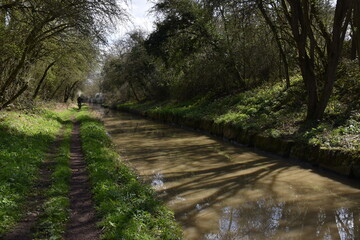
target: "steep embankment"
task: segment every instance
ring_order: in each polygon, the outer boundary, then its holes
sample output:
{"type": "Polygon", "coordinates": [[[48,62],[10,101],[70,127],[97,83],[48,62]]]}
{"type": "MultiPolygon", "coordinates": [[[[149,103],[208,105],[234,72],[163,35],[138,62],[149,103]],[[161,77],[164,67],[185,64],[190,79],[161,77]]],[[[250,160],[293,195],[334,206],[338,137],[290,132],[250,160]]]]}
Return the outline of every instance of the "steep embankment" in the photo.
{"type": "Polygon", "coordinates": [[[360,177],[360,137],[360,111],[348,111],[347,105],[334,98],[330,103],[324,121],[314,127],[303,124],[306,112],[305,99],[298,98],[303,95],[300,79],[294,79],[292,88],[285,90],[278,84],[263,86],[253,90],[238,94],[215,99],[208,97],[180,103],[168,102],[127,103],[115,106],[115,108],[139,114],[163,121],[206,131],[218,136],[279,155],[310,162],[314,165],[349,176],[360,177]]]}

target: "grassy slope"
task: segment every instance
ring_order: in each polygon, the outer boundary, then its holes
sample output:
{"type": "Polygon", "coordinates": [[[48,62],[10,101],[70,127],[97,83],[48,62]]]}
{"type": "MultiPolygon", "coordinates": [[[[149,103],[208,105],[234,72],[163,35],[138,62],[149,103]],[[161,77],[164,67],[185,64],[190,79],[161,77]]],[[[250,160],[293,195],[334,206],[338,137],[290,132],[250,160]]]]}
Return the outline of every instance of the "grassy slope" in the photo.
{"type": "Polygon", "coordinates": [[[181,239],[181,232],[179,227],[174,220],[173,213],[166,209],[160,201],[156,200],[155,192],[150,187],[139,182],[136,175],[126,166],[122,162],[119,156],[114,150],[111,141],[107,135],[101,122],[91,117],[88,112],[82,111],[78,117],[81,122],[81,136],[85,158],[87,162],[90,176],[90,180],[93,186],[94,197],[97,210],[102,219],[100,225],[103,230],[103,239],[127,239],[131,240],[160,239],[181,239]]]}
{"type": "Polygon", "coordinates": [[[0,236],[14,224],[21,216],[23,205],[27,197],[31,192],[34,182],[38,176],[38,168],[44,159],[50,145],[61,127],[61,115],[47,110],[42,110],[35,113],[11,112],[0,112],[0,206],[0,236]]]}
{"type": "MultiPolygon", "coordinates": [[[[172,102],[161,102],[129,103],[118,105],[119,107],[123,106],[139,110],[165,114],[170,113],[180,116],[196,119],[207,119],[212,120],[218,123],[231,124],[242,129],[250,129],[254,131],[275,137],[300,140],[312,144],[330,148],[360,149],[360,110],[348,112],[348,105],[338,100],[342,97],[332,98],[327,109],[325,120],[315,128],[304,128],[303,121],[306,114],[306,110],[305,99],[302,84],[300,77],[294,77],[292,80],[292,87],[285,91],[282,84],[269,84],[249,91],[234,95],[216,99],[206,97],[192,101],[176,103],[172,102]]],[[[341,92],[337,91],[335,96],[341,96],[341,92]]]]}

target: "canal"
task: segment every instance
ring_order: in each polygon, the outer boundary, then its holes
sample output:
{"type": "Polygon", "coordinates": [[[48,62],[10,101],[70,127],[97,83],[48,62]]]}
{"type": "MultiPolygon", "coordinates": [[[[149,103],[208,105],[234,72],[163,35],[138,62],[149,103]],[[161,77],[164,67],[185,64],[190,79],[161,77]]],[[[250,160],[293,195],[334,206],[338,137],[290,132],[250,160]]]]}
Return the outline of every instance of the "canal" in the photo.
{"type": "Polygon", "coordinates": [[[143,180],[152,185],[166,205],[175,212],[175,217],[184,230],[184,239],[191,240],[205,239],[209,240],[222,239],[287,239],[339,239],[343,240],[360,239],[360,187],[356,182],[304,166],[299,162],[287,160],[245,147],[236,145],[208,135],[156,122],[133,115],[105,110],[103,117],[105,127],[122,156],[136,171],[143,180]]]}

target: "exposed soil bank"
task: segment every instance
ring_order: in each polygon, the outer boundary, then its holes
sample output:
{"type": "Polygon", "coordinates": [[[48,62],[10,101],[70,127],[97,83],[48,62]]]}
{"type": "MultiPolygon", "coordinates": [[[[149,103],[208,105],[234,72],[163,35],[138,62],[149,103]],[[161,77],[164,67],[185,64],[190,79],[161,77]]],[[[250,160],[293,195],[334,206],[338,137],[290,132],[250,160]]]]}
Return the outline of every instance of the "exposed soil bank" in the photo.
{"type": "Polygon", "coordinates": [[[136,114],[165,122],[179,125],[208,132],[214,135],[225,138],[229,140],[275,154],[287,158],[295,159],[308,162],[314,166],[335,172],[342,175],[355,178],[360,179],[360,151],[352,150],[328,149],[299,142],[269,136],[265,136],[260,133],[244,130],[229,124],[226,125],[205,119],[198,120],[169,113],[156,113],[148,111],[140,111],[136,109],[132,109],[127,107],[122,106],[115,109],[136,114]]]}

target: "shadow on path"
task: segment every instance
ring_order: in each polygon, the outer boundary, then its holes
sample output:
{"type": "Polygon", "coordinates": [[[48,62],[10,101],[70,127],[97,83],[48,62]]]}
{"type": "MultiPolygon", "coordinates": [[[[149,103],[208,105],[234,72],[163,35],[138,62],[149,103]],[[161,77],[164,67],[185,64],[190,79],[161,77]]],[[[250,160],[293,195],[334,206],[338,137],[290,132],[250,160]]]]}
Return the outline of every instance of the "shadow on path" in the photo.
{"type": "Polygon", "coordinates": [[[64,238],[67,240],[76,240],[83,239],[90,240],[99,239],[100,232],[96,225],[97,220],[94,207],[92,201],[92,195],[90,190],[90,186],[88,174],[86,170],[86,164],[84,160],[84,156],[82,151],[80,138],[79,134],[80,128],[79,122],[75,121],[71,139],[71,146],[70,153],[71,161],[70,165],[72,173],[70,184],[70,209],[71,213],[70,218],[64,238]]]}

